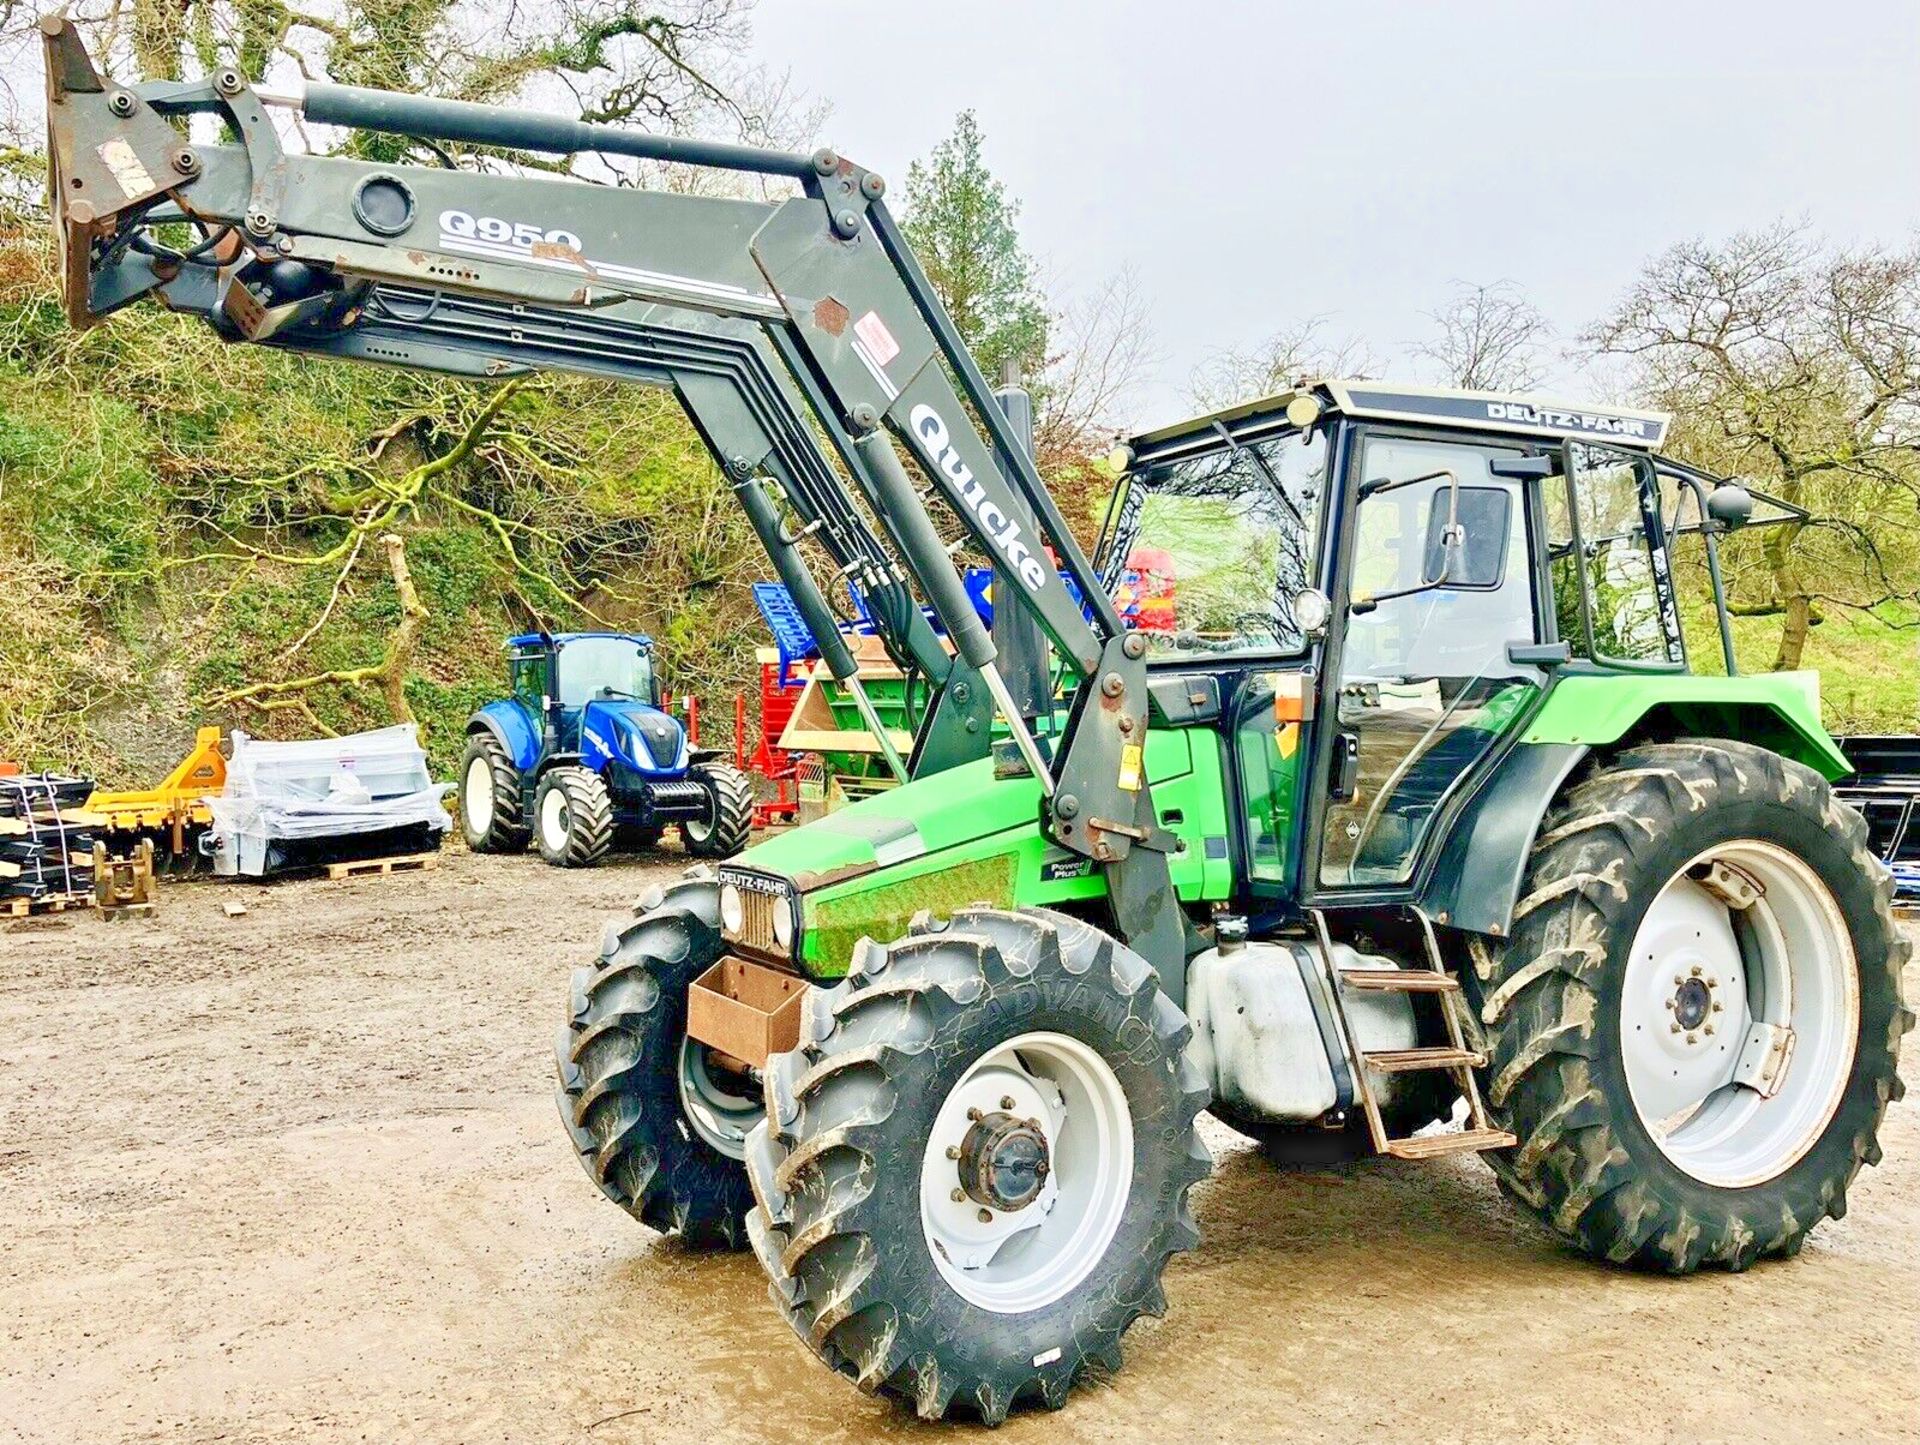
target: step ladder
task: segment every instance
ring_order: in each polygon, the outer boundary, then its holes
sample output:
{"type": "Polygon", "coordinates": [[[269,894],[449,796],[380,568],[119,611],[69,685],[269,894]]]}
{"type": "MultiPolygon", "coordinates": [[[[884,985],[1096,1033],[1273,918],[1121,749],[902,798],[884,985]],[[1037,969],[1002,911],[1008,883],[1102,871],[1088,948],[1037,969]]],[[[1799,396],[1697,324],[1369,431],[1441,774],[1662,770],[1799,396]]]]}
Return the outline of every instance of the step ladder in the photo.
{"type": "Polygon", "coordinates": [[[1330,933],[1322,910],[1310,909],[1340,1034],[1355,1065],[1354,1091],[1363,1108],[1374,1149],[1395,1158],[1422,1159],[1446,1154],[1514,1147],[1517,1136],[1491,1124],[1473,1071],[1486,1063],[1483,1055],[1468,1047],[1460,1012],[1466,1006],[1458,979],[1446,970],[1432,923],[1421,908],[1408,910],[1419,920],[1428,961],[1427,969],[1337,969],[1330,933]],[[1393,1138],[1387,1133],[1369,1075],[1373,1073],[1403,1073],[1425,1070],[1446,1070],[1469,1105],[1466,1129],[1418,1137],[1393,1138]],[[1360,1049],[1343,1003],[1343,988],[1367,992],[1435,995],[1445,1025],[1447,1044],[1439,1046],[1366,1052],[1360,1049]]]}

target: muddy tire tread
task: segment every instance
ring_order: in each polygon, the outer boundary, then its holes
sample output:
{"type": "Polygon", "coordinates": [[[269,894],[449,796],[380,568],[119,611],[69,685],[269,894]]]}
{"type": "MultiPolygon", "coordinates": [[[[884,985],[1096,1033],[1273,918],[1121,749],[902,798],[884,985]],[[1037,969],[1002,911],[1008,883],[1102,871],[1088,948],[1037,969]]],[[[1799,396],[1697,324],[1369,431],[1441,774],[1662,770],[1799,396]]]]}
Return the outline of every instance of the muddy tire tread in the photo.
{"type": "Polygon", "coordinates": [[[1759,1258],[1796,1254],[1808,1233],[1825,1218],[1844,1214],[1846,1189],[1862,1163],[1879,1160],[1876,1136],[1888,1099],[1898,1095],[1897,1044],[1914,1017],[1900,1002],[1900,973],[1911,947],[1891,920],[1891,876],[1868,849],[1865,823],[1811,769],[1761,748],[1728,739],[1640,745],[1593,769],[1551,808],[1532,851],[1510,939],[1504,946],[1476,945],[1466,983],[1488,1063],[1480,1082],[1493,1115],[1521,1139],[1516,1148],[1486,1155],[1507,1194],[1579,1249],[1612,1262],[1684,1274],[1710,1264],[1741,1270],[1759,1258]],[[1774,1217],[1756,1221],[1751,1210],[1724,1208],[1716,1220],[1678,1207],[1635,1165],[1619,1130],[1631,1100],[1609,1096],[1595,1070],[1601,1047],[1594,1035],[1610,940],[1623,928],[1638,864],[1684,820],[1712,807],[1757,800],[1785,804],[1843,841],[1852,867],[1871,880],[1877,906],[1855,934],[1861,969],[1885,969],[1894,1002],[1886,1036],[1864,1061],[1873,1074],[1869,1093],[1849,1115],[1851,1166],[1813,1191],[1781,1191],[1774,1217]]]}
{"type": "Polygon", "coordinates": [[[1183,1053],[1191,1029],[1159,990],[1145,961],[1091,926],[1047,910],[1006,911],[976,906],[942,924],[922,915],[905,937],[886,947],[863,940],[846,981],[812,996],[798,1048],[768,1062],[766,1147],[757,1169],[754,1142],[748,1146],[757,1202],[747,1226],[776,1300],[797,1335],[825,1362],[864,1390],[902,1396],[926,1419],[940,1419],[956,1403],[989,1424],[999,1424],[1018,1401],[1035,1400],[1059,1409],[1075,1381],[1091,1371],[1119,1368],[1121,1336],[1140,1314],[1165,1311],[1161,1277],[1169,1258],[1199,1242],[1188,1192],[1212,1167],[1193,1122],[1208,1101],[1206,1086],[1183,1053]],[[895,1144],[885,1126],[903,1094],[931,1076],[931,1047],[975,1001],[1035,975],[1078,977],[1114,991],[1151,1030],[1154,1044],[1170,1062],[1167,1086],[1179,1139],[1174,1204],[1147,1247],[1129,1262],[1122,1287],[1076,1297],[1072,1344],[1054,1361],[996,1360],[980,1347],[959,1348],[929,1336],[873,1244],[875,1234],[902,1229],[875,1197],[876,1158],[895,1144]]]}
{"type": "Polygon", "coordinates": [[[745,1215],[753,1199],[741,1164],[715,1151],[684,1125],[678,1095],[679,1047],[685,1032],[686,989],[721,952],[717,884],[692,880],[675,885],[630,920],[608,925],[597,964],[573,970],[567,1020],[556,1039],[557,1106],[582,1168],[607,1197],[643,1224],[698,1247],[738,1247],[746,1242],[745,1215]]]}

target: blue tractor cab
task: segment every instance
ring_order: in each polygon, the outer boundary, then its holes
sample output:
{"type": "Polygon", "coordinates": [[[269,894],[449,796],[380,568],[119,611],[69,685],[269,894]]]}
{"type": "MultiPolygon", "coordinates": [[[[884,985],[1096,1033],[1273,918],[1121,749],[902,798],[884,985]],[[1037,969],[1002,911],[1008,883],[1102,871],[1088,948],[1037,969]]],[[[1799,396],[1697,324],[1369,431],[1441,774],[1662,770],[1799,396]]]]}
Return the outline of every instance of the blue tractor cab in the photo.
{"type": "Polygon", "coordinates": [[[642,848],[657,845],[668,826],[678,827],[688,852],[704,857],[729,857],[746,845],[752,814],[751,781],[714,751],[692,748],[681,722],[662,709],[650,638],[635,633],[522,633],[507,640],[509,695],[480,708],[467,723],[469,740],[461,770],[460,807],[464,835],[475,851],[519,851],[532,839],[548,862],[560,866],[591,866],[617,841],[642,848]]]}

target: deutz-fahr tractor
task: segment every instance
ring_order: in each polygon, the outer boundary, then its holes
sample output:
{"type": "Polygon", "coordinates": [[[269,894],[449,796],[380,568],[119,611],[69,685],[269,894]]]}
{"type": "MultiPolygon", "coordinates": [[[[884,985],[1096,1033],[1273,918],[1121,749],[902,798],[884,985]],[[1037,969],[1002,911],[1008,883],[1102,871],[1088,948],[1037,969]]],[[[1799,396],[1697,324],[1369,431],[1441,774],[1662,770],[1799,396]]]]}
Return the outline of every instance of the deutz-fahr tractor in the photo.
{"type": "Polygon", "coordinates": [[[516,635],[507,642],[510,696],[484,705],[470,718],[459,791],[461,823],[468,845],[480,852],[519,851],[532,838],[544,860],[559,867],[591,866],[619,839],[636,847],[653,847],[669,825],[678,827],[688,852],[701,857],[728,857],[746,845],[754,802],[749,778],[714,751],[692,749],[682,723],[661,708],[649,637],[608,632],[516,635]]]}
{"type": "Polygon", "coordinates": [[[812,540],[866,595],[891,652],[938,685],[894,788],[650,893],[573,977],[557,1036],[558,1105],[592,1181],[639,1222],[697,1243],[752,1244],[783,1318],[824,1363],[935,1418],[956,1406],[993,1423],[1025,1399],[1057,1406],[1088,1371],[1117,1368],[1126,1328],[1162,1306],[1165,1262],[1200,1240],[1188,1193],[1210,1168],[1195,1121],[1205,1109],[1281,1157],[1480,1155],[1518,1207],[1594,1258],[1677,1274],[1789,1255],[1845,1202],[1898,1082],[1903,940],[1862,821],[1829,788],[1847,764],[1823,729],[1812,675],[1738,676],[1718,568],[1720,540],[1793,511],[1660,453],[1666,419],[1652,413],[1362,382],[1319,382],[1131,439],[1102,552],[1160,550],[1175,581],[1149,630],[1129,630],[888,211],[883,178],[827,150],[803,156],[321,83],[273,92],[234,72],[128,86],[99,77],[68,21],[46,20],[52,189],[74,324],[149,295],[239,341],[490,379],[554,367],[674,389],[823,642],[833,623],[809,574],[812,540]],[[754,201],[284,151],[266,113],[405,137],[386,153],[452,159],[446,143],[533,154],[607,153],[780,178],[783,199],[754,201]],[[979,621],[955,566],[968,547],[996,570],[993,632],[979,621]],[[191,116],[223,122],[238,144],[187,144],[191,116]]]}

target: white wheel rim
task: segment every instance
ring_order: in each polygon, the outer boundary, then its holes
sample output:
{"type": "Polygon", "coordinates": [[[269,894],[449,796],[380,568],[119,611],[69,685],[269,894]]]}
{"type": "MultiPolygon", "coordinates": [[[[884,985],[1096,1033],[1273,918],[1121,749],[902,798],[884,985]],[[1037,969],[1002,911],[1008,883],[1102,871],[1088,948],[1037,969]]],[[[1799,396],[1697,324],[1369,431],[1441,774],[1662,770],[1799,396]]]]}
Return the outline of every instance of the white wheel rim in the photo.
{"type": "Polygon", "coordinates": [[[1820,1138],[1839,1108],[1855,1057],[1859,1017],[1858,969],[1850,932],[1833,894],[1805,860],[1771,843],[1745,839],[1708,849],[1666,884],[1636,932],[1621,991],[1620,1042],[1629,1090],[1639,1118],[1671,1163],[1711,1187],[1744,1188],[1775,1178],[1793,1166],[1820,1138]]]}
{"type": "Polygon", "coordinates": [[[550,851],[563,851],[567,844],[570,832],[570,814],[564,792],[557,786],[552,786],[543,796],[540,812],[542,833],[550,851]]]}
{"type": "Polygon", "coordinates": [[[929,1251],[943,1279],[967,1302],[994,1313],[1019,1314],[1043,1308],[1076,1289],[1107,1253],[1123,1217],[1131,1186],[1134,1150],[1130,1108],[1117,1076],[1098,1052],[1074,1038],[1054,1032],[1034,1032],[995,1046],[971,1065],[942,1103],[924,1151],[921,1174],[921,1216],[929,1251]],[[952,1197],[961,1184],[960,1167],[947,1151],[961,1146],[972,1126],[969,1110],[1037,1121],[1049,1147],[1049,1169],[1038,1195],[1021,1209],[988,1209],[974,1196],[952,1197]]]}
{"type": "Polygon", "coordinates": [[[722,1084],[725,1075],[716,1076],[706,1065],[705,1049],[688,1038],[682,1041],[678,1074],[679,1090],[683,1111],[694,1132],[714,1149],[732,1159],[744,1161],[747,1133],[765,1116],[764,1105],[754,1094],[735,1094],[722,1084]]]}
{"type": "Polygon", "coordinates": [[[717,792],[709,787],[706,791],[709,817],[705,818],[688,818],[682,822],[683,834],[689,843],[704,844],[714,833],[720,806],[717,792]]]}
{"type": "Polygon", "coordinates": [[[462,794],[462,801],[471,833],[484,836],[490,828],[493,816],[493,794],[491,769],[486,757],[477,756],[469,762],[462,794]]]}

